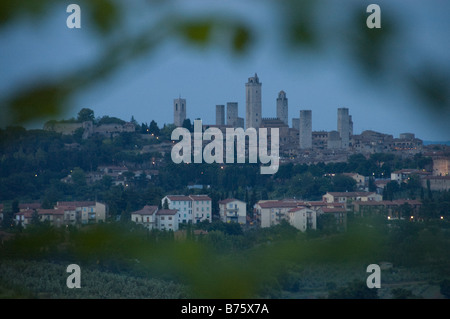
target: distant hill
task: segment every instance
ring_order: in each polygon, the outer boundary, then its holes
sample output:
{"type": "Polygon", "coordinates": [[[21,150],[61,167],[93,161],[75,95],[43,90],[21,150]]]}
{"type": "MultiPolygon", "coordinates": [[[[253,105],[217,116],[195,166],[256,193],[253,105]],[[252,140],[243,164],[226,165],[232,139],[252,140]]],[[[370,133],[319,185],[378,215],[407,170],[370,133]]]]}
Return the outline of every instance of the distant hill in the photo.
{"type": "Polygon", "coordinates": [[[450,147],[450,141],[423,141],[423,144],[426,145],[438,144],[445,145],[449,145],[450,147]]]}

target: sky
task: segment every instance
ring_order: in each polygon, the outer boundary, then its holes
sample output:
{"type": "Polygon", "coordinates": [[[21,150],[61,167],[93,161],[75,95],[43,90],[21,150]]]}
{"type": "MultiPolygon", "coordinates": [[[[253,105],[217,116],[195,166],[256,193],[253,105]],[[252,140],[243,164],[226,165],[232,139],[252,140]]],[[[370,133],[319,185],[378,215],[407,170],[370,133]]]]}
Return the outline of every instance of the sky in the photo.
{"type": "MultiPolygon", "coordinates": [[[[204,50],[188,46],[177,40],[168,41],[157,50],[129,64],[101,82],[76,95],[69,110],[57,119],[75,117],[80,109],[86,107],[93,109],[97,117],[108,115],[130,120],[132,116],[140,123],[154,120],[160,125],[173,122],[173,100],[180,96],[186,99],[188,119],[202,118],[204,124],[215,124],[215,105],[238,101],[239,116],[245,118],[245,82],[257,72],[262,85],[262,117],[275,117],[277,92],[285,90],[289,103],[289,125],[302,109],[312,109],[313,131],[337,129],[337,108],[348,107],[353,119],[355,135],[369,129],[397,136],[405,132],[413,132],[419,138],[429,141],[450,141],[450,112],[434,116],[423,108],[414,95],[405,92],[405,84],[395,78],[389,78],[380,83],[363,76],[341,48],[338,31],[329,34],[329,49],[322,53],[303,51],[284,54],[285,48],[277,39],[280,22],[274,14],[273,4],[269,1],[177,1],[177,10],[189,14],[220,13],[243,19],[258,29],[258,40],[245,57],[237,57],[218,48],[204,50]]],[[[25,83],[37,81],[44,76],[57,76],[68,70],[74,70],[94,59],[101,47],[101,41],[97,41],[89,25],[82,22],[82,28],[77,30],[66,28],[66,14],[64,1],[41,23],[21,19],[0,31],[0,92],[8,92],[25,83]]],[[[391,15],[403,28],[404,36],[397,40],[388,56],[398,56],[412,66],[424,59],[443,60],[448,70],[450,46],[448,10],[450,6],[445,0],[419,1],[398,0],[393,3],[378,0],[382,11],[382,28],[384,15],[391,15]]],[[[347,14],[347,7],[340,1],[328,1],[323,10],[329,21],[347,14]]],[[[141,12],[130,24],[131,29],[158,16],[161,12],[141,12]]],[[[29,125],[41,128],[45,120],[29,125]]],[[[139,1],[130,1],[131,5],[139,6],[139,1]]]]}

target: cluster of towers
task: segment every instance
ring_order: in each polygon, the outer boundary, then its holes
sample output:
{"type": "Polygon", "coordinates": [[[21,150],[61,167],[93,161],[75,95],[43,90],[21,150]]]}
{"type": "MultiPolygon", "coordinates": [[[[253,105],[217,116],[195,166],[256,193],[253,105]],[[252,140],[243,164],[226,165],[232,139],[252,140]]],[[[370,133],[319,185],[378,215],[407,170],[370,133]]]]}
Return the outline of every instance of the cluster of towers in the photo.
{"type": "MultiPolygon", "coordinates": [[[[298,132],[300,149],[313,149],[312,110],[300,110],[300,118],[292,118],[292,128],[289,128],[288,122],[288,100],[286,96],[286,92],[280,91],[276,100],[276,116],[280,127],[288,128],[288,129],[298,132]]],[[[270,120],[273,122],[274,119],[264,119],[262,116],[262,101],[261,97],[262,85],[256,73],[253,77],[248,78],[248,82],[245,83],[246,109],[245,128],[258,128],[266,126],[264,122],[270,120]]],[[[338,108],[337,121],[337,131],[325,132],[328,148],[344,149],[348,149],[350,144],[350,138],[353,133],[353,123],[348,108],[338,108]]],[[[216,105],[216,126],[221,127],[240,127],[244,128],[244,119],[238,116],[238,102],[228,102],[225,109],[225,105],[216,105]]],[[[174,99],[174,124],[181,127],[186,117],[186,100],[181,98],[174,99]]]]}

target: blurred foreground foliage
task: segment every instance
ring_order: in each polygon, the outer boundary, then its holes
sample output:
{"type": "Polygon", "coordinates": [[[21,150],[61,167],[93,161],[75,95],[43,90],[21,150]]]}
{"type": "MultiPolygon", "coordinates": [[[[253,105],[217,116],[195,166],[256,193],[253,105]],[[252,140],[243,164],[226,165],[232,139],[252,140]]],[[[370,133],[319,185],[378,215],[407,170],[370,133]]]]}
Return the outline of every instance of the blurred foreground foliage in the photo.
{"type": "MultiPolygon", "coordinates": [[[[431,112],[448,112],[450,104],[450,73],[446,62],[417,55],[415,64],[408,64],[402,54],[403,49],[398,45],[409,25],[402,25],[402,19],[395,17],[401,14],[401,7],[391,7],[388,1],[378,1],[382,9],[382,29],[368,29],[365,22],[368,15],[366,11],[368,3],[359,1],[346,2],[344,12],[341,4],[336,1],[287,0],[252,3],[256,6],[269,6],[273,14],[273,24],[277,31],[274,39],[263,33],[261,28],[242,15],[233,11],[233,5],[226,9],[211,7],[205,4],[194,6],[194,10],[188,10],[178,1],[146,1],[139,4],[112,0],[81,0],[76,2],[82,9],[82,25],[91,31],[92,40],[100,43],[101,49],[96,58],[89,63],[80,66],[74,71],[68,71],[56,78],[41,73],[38,81],[18,86],[0,97],[1,109],[1,126],[14,124],[23,125],[36,120],[47,119],[61,114],[70,107],[76,94],[112,76],[115,72],[140,58],[149,56],[170,41],[179,40],[186,45],[197,47],[202,52],[207,48],[217,48],[237,58],[247,55],[259,42],[279,41],[281,50],[296,61],[298,52],[312,51],[316,55],[342,51],[355,68],[372,80],[402,83],[410,96],[422,98],[422,106],[431,112]],[[147,22],[130,32],[130,25],[143,17],[147,22]],[[146,19],[145,13],[159,13],[146,19]]],[[[60,5],[60,11],[66,11],[58,0],[31,0],[27,1],[3,1],[0,5],[0,30],[12,26],[16,29],[21,18],[43,24],[60,5]]]]}
{"type": "MultiPolygon", "coordinates": [[[[266,229],[252,229],[242,232],[226,232],[219,230],[210,230],[208,234],[190,236],[189,230],[182,236],[169,232],[149,231],[132,223],[114,223],[91,225],[80,228],[55,229],[47,225],[32,225],[14,238],[4,243],[0,250],[0,267],[10,267],[8,263],[24,260],[21,267],[26,269],[27,262],[32,267],[33,263],[46,260],[58,265],[79,264],[82,271],[82,286],[84,281],[84,269],[88,269],[89,274],[96,271],[105,272],[105,277],[96,279],[98,287],[105,287],[108,274],[122,275],[142,279],[141,285],[158,285],[162,281],[169,283],[166,290],[162,289],[157,293],[139,294],[139,298],[184,298],[284,298],[284,291],[297,292],[320,284],[324,290],[330,282],[338,283],[332,296],[345,291],[339,289],[352,280],[362,280],[367,276],[365,267],[370,264],[385,261],[393,262],[396,267],[426,267],[437,278],[448,277],[450,238],[448,226],[402,222],[389,226],[383,217],[356,218],[350,225],[347,232],[327,235],[318,231],[302,233],[286,223],[266,229]],[[348,267],[345,282],[339,275],[329,278],[341,267],[348,267]],[[322,275],[314,275],[318,270],[322,275]]],[[[121,288],[112,284],[108,293],[99,291],[97,298],[116,296],[123,299],[132,296],[128,286],[121,288]],[[122,297],[113,289],[124,289],[122,297]]],[[[47,278],[54,285],[66,287],[60,273],[55,279],[47,278]]]]}

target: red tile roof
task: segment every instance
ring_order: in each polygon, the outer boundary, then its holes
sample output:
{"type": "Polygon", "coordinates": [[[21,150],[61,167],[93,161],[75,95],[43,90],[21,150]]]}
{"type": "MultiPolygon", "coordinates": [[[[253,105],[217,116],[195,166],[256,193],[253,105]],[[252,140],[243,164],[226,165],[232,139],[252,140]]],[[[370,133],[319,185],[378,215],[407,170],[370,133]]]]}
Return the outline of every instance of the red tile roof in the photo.
{"type": "Polygon", "coordinates": [[[156,215],[173,215],[177,214],[178,210],[172,209],[162,209],[157,211],[156,215]]]}
{"type": "Polygon", "coordinates": [[[227,198],[229,199],[225,199],[218,202],[220,204],[227,204],[231,202],[238,201],[243,202],[243,201],[233,198],[227,198]]]}
{"type": "Polygon", "coordinates": [[[23,204],[19,204],[18,206],[20,210],[35,209],[39,209],[41,207],[41,203],[21,203],[23,204]]]}
{"type": "Polygon", "coordinates": [[[188,196],[182,195],[167,195],[167,198],[172,201],[189,201],[192,199],[188,196]]]}
{"type": "Polygon", "coordinates": [[[336,197],[361,197],[365,196],[376,195],[376,193],[374,192],[328,192],[326,193],[336,197]]]}
{"type": "Polygon", "coordinates": [[[296,207],[305,203],[301,201],[285,201],[273,200],[275,201],[270,201],[258,202],[257,204],[262,208],[283,208],[296,207]]]}
{"type": "Polygon", "coordinates": [[[61,202],[57,202],[57,207],[61,206],[70,207],[74,207],[72,206],[79,207],[86,207],[95,206],[97,202],[93,201],[63,201],[61,202]]]}
{"type": "Polygon", "coordinates": [[[325,213],[329,213],[342,212],[346,212],[346,209],[344,208],[340,208],[336,207],[332,208],[324,207],[320,209],[325,213]]]}
{"type": "Polygon", "coordinates": [[[64,214],[64,210],[62,209],[38,209],[37,211],[39,215],[62,215],[64,214]]]}
{"type": "Polygon", "coordinates": [[[155,206],[145,205],[144,208],[138,211],[132,212],[132,214],[145,215],[152,215],[157,211],[158,207],[159,206],[155,206]]]}
{"type": "Polygon", "coordinates": [[[190,195],[189,197],[193,199],[191,200],[198,200],[207,201],[211,201],[211,198],[209,196],[205,195],[190,195]]]}

